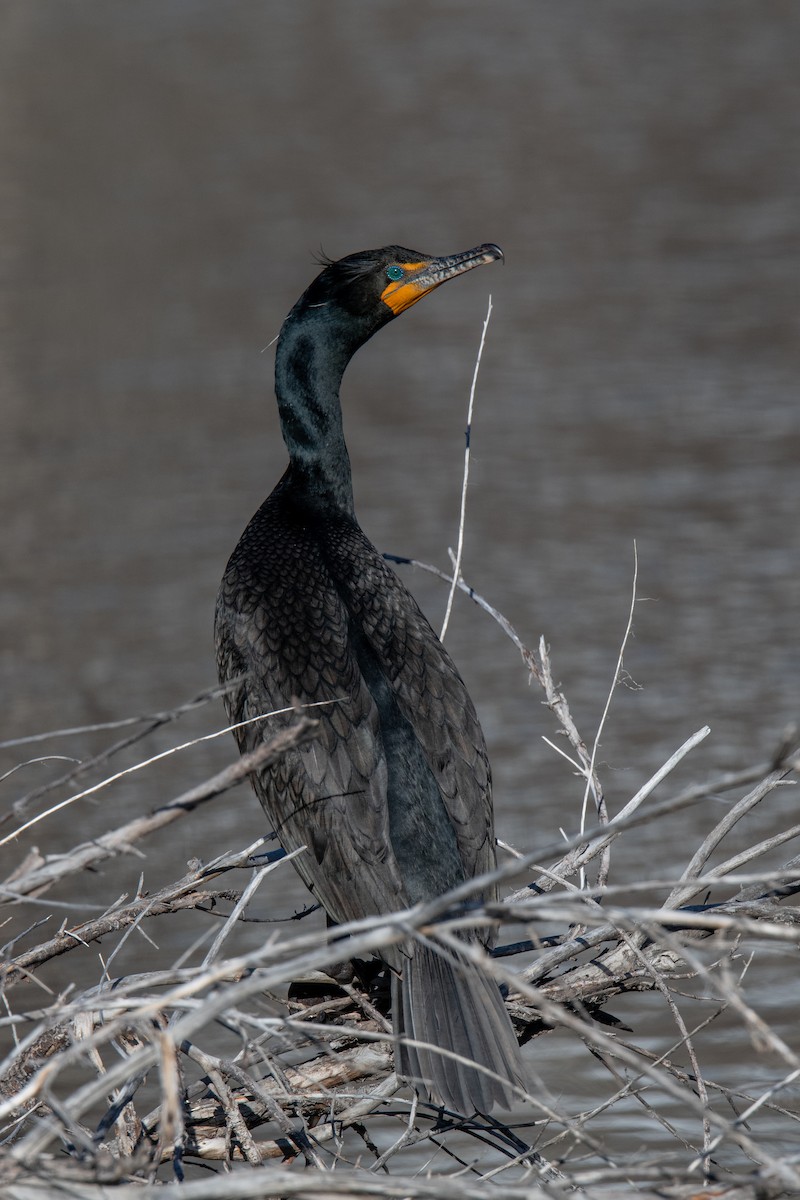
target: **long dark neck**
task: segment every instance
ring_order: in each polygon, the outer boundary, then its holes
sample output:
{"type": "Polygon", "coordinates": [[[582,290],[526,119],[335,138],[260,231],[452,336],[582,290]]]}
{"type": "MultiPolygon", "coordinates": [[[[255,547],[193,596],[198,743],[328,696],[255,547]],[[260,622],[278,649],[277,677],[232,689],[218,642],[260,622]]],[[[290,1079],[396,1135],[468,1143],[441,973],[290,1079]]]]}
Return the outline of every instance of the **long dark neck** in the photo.
{"type": "Polygon", "coordinates": [[[326,305],[290,314],[283,326],[276,353],[276,392],[283,436],[289,452],[292,480],[311,504],[332,505],[353,514],[353,501],[350,461],[344,439],[339,391],[343,373],[360,340],[354,346],[351,328],[342,327],[326,305]]]}

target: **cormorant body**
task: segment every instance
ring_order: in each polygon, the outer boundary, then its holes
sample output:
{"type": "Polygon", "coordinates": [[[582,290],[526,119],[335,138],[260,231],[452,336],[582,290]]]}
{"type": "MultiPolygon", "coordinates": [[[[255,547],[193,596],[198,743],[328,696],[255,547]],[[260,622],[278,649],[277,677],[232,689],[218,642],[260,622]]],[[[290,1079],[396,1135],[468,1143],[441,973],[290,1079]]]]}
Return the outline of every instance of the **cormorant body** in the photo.
{"type": "MultiPolygon", "coordinates": [[[[216,642],[220,681],[244,680],[225,697],[231,724],[294,705],[331,701],[313,710],[320,723],[316,737],[255,777],[254,788],[285,849],[307,846],[294,865],[329,916],[337,923],[400,909],[431,899],[495,865],[490,771],[484,740],[472,702],[453,662],[405,586],[364,535],[354,516],[350,466],[342,429],[339,386],[350,357],[381,327],[443,281],[503,256],[498,247],[487,244],[462,254],[437,259],[395,246],[329,262],[290,312],[282,328],[276,353],[276,395],[290,462],[284,476],[252,519],[228,563],[217,603],[216,642]]],[[[392,971],[394,1032],[431,1047],[397,1042],[397,1071],[438,1100],[465,1113],[510,1104],[509,1082],[521,1083],[517,1043],[497,986],[464,957],[411,939],[383,955],[392,971]],[[488,1068],[506,1082],[439,1052],[437,1047],[488,1068]]],[[[236,729],[240,751],[249,750],[291,719],[291,714],[236,729]]]]}

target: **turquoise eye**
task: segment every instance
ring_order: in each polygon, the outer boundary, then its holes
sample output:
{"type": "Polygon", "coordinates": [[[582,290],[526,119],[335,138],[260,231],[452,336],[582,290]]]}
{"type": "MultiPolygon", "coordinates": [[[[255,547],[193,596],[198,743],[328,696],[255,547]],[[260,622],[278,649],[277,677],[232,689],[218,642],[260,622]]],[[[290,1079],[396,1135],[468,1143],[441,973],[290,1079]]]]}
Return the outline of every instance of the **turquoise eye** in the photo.
{"type": "Polygon", "coordinates": [[[386,273],[389,280],[394,281],[398,281],[404,276],[405,272],[400,266],[392,265],[387,268],[386,273]]]}

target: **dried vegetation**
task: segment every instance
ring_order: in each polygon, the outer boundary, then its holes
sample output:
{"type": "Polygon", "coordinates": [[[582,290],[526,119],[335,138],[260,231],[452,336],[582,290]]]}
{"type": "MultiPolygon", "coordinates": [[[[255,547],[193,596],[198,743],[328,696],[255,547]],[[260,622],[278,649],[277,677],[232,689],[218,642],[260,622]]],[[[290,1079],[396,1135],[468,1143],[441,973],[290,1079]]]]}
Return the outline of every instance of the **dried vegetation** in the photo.
{"type": "MultiPolygon", "coordinates": [[[[789,1032],[770,1024],[771,981],[791,979],[800,939],[800,859],[784,855],[800,830],[790,819],[800,757],[789,735],[768,762],[669,794],[668,775],[707,731],[699,730],[617,814],[607,814],[594,754],[581,738],[553,678],[546,646],[534,656],[496,612],[543,692],[578,778],[584,816],[577,834],[521,854],[507,850],[497,873],[504,901],[476,911],[471,898],[480,881],[427,906],[329,931],[267,924],[259,948],[243,952],[236,942],[255,900],[293,868],[266,840],[191,869],[159,891],[119,898],[89,920],[63,920],[58,932],[39,942],[41,913],[64,880],[99,901],[114,872],[96,870],[211,802],[292,741],[314,736],[314,714],[299,714],[293,729],[202,785],[63,855],[30,853],[1,887],[7,922],[22,921],[3,951],[0,1186],[9,1198],[172,1195],[223,1200],[246,1196],[553,1197],[577,1189],[594,1198],[622,1195],[767,1197],[800,1192],[798,1058],[789,1032]],[[530,1084],[513,1113],[487,1116],[442,1111],[420,1101],[395,1079],[383,977],[370,964],[384,945],[410,934],[446,951],[460,924],[502,924],[505,943],[482,963],[508,990],[508,1006],[526,1053],[530,1084]],[[615,850],[709,797],[724,798],[723,816],[688,853],[683,871],[665,878],[650,861],[646,880],[611,875],[615,850]],[[114,975],[115,949],[154,921],[192,910],[203,934],[169,969],[114,975]],[[587,1066],[605,1081],[588,1102],[553,1070],[537,1071],[537,1049],[554,1037],[584,1046],[587,1066]],[[759,804],[772,835],[730,852],[731,833],[759,804]],[[77,962],[69,987],[56,996],[37,982],[44,967],[58,957],[77,962]],[[707,1049],[719,1037],[730,1039],[734,1061],[723,1072],[706,1069],[707,1049]],[[103,938],[103,969],[88,973],[86,949],[103,938]],[[612,1012],[626,992],[625,1019],[646,1030],[639,1039],[612,1012]],[[361,964],[349,977],[335,966],[346,960],[361,964]]],[[[162,714],[58,782],[66,798],[90,770],[107,779],[109,758],[182,714],[162,714]]],[[[31,836],[31,807],[8,809],[20,848],[31,836]]],[[[37,800],[54,805],[50,789],[37,800]]]]}

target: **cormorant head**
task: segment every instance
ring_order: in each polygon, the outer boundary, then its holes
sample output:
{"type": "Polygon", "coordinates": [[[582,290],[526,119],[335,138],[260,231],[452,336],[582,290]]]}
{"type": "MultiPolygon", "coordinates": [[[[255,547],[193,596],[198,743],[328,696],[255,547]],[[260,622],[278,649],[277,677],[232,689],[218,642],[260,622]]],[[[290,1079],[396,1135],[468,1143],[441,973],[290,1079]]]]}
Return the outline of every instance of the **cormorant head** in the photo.
{"type": "Polygon", "coordinates": [[[291,456],[292,479],[305,495],[307,502],[335,503],[352,514],[353,504],[349,462],[343,436],[339,392],[342,375],[354,353],[379,329],[439,285],[482,264],[504,258],[501,250],[495,244],[484,244],[467,251],[443,257],[434,257],[397,246],[355,253],[337,261],[324,260],[322,271],[301,296],[283,323],[276,352],[275,382],[282,432],[291,456]]]}
{"type": "Polygon", "coordinates": [[[467,251],[447,256],[435,257],[395,245],[380,249],[359,252],[336,261],[323,259],[324,269],[307,290],[299,303],[304,309],[330,307],[348,313],[357,325],[370,326],[367,337],[444,282],[476,267],[503,258],[501,249],[493,244],[483,244],[467,251]]]}

